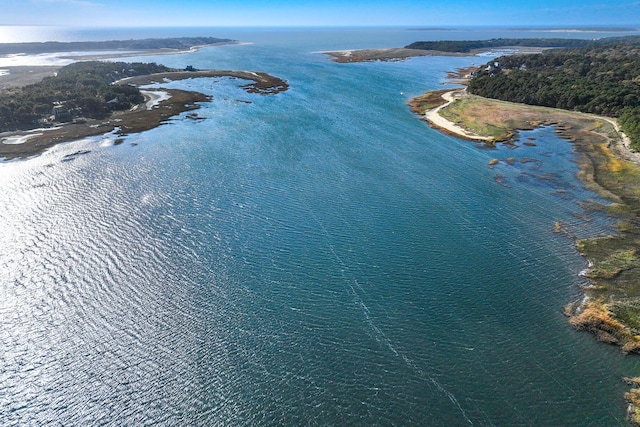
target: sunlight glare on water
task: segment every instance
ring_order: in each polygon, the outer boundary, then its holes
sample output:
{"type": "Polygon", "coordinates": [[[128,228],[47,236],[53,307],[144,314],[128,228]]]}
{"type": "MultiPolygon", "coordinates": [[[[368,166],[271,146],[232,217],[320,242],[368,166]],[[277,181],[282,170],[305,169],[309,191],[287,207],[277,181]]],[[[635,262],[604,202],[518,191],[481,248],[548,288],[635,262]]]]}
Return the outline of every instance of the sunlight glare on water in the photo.
{"type": "MultiPolygon", "coordinates": [[[[0,162],[0,367],[0,425],[130,425],[625,425],[624,383],[619,379],[640,373],[637,360],[570,328],[561,312],[565,304],[581,297],[579,272],[586,267],[569,237],[552,232],[555,220],[564,222],[579,237],[611,232],[611,220],[593,213],[587,222],[578,201],[596,197],[577,182],[571,147],[546,127],[526,134],[537,141],[536,147],[484,149],[430,129],[410,112],[405,102],[426,90],[440,88],[446,71],[479,61],[475,58],[431,57],[396,63],[335,64],[319,53],[324,41],[317,33],[285,40],[283,30],[234,30],[254,44],[221,46],[183,55],[144,58],[176,66],[264,71],[286,79],[292,88],[272,97],[245,93],[234,79],[196,79],[170,83],[171,87],[200,91],[214,97],[197,112],[203,121],[178,117],[151,131],[127,137],[117,146],[110,135],[57,146],[34,158],[0,162]],[[536,162],[506,162],[508,158],[536,158],[536,162]],[[493,157],[502,160],[492,169],[487,166],[493,157]]],[[[331,47],[365,44],[363,32],[323,30],[331,47]]],[[[419,35],[390,31],[388,43],[399,43],[419,35]]]]}

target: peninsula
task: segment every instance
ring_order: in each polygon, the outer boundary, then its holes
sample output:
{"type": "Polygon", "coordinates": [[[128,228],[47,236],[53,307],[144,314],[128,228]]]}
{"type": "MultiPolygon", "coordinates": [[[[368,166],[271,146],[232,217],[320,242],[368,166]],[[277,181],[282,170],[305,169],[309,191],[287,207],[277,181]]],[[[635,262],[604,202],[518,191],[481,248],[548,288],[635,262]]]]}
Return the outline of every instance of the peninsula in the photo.
{"type": "Polygon", "coordinates": [[[207,96],[198,92],[161,88],[144,91],[139,86],[195,78],[215,78],[226,77],[244,80],[248,82],[241,86],[246,92],[264,95],[276,94],[288,90],[288,83],[278,78],[261,72],[230,70],[196,70],[188,66],[186,70],[178,70],[155,64],[89,61],[75,63],[59,69],[56,76],[48,77],[35,84],[0,92],[0,157],[9,158],[31,156],[55,144],[112,132],[122,136],[148,130],[181,113],[199,108],[198,104],[211,99],[207,96]]]}
{"type": "MultiPolygon", "coordinates": [[[[592,332],[600,341],[619,345],[625,353],[640,353],[640,211],[640,116],[640,44],[638,38],[625,38],[627,42],[590,44],[577,48],[552,50],[536,55],[502,56],[480,67],[472,75],[467,88],[431,92],[410,101],[411,109],[435,127],[463,138],[489,144],[503,142],[518,145],[518,130],[546,125],[555,126],[557,133],[572,143],[578,155],[579,176],[587,186],[609,201],[609,205],[590,202],[582,204],[585,209],[602,211],[617,219],[616,234],[587,239],[576,239],[578,251],[589,260],[589,268],[584,274],[590,284],[584,288],[585,299],[566,305],[565,312],[574,327],[592,332]]],[[[627,380],[634,388],[626,394],[631,422],[640,425],[640,377],[627,380]]],[[[567,231],[562,223],[556,222],[553,227],[556,232],[567,231]]]]}

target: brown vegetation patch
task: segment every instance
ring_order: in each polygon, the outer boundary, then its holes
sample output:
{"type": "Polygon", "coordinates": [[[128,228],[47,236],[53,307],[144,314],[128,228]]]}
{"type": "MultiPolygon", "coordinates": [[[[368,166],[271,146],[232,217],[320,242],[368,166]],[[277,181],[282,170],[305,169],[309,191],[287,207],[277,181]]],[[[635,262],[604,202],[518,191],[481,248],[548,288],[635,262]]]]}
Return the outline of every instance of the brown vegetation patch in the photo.
{"type": "Polygon", "coordinates": [[[611,313],[606,304],[598,301],[589,301],[581,306],[575,313],[570,307],[564,311],[570,316],[569,323],[574,327],[580,330],[586,330],[595,334],[600,341],[620,345],[625,353],[633,352],[640,353],[640,336],[633,334],[630,329],[612,317],[611,313]]]}
{"type": "Polygon", "coordinates": [[[415,97],[410,100],[408,104],[413,112],[419,115],[424,115],[426,111],[436,108],[447,103],[447,101],[441,96],[445,93],[450,92],[449,88],[444,90],[432,91],[427,92],[421,96],[415,97]]]}
{"type": "Polygon", "coordinates": [[[627,412],[629,419],[632,423],[636,425],[640,425],[640,377],[635,377],[637,378],[625,379],[628,384],[634,386],[631,390],[625,393],[625,399],[629,405],[627,412]]]}

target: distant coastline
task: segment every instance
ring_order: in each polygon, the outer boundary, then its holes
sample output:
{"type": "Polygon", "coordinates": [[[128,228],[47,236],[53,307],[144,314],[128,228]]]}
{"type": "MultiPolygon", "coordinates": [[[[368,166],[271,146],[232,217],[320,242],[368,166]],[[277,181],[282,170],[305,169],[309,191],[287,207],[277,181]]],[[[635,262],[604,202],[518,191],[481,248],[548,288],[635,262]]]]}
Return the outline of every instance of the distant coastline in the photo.
{"type": "MultiPolygon", "coordinates": [[[[74,61],[102,60],[132,57],[144,55],[148,56],[171,55],[193,52],[206,47],[210,47],[233,44],[244,44],[236,40],[207,37],[186,37],[184,38],[154,38],[138,40],[123,40],[76,42],[39,42],[17,43],[0,43],[0,58],[5,58],[11,55],[27,55],[56,54],[56,58],[74,61]],[[73,52],[81,54],[73,55],[68,54],[73,52]]],[[[3,72],[0,76],[0,91],[7,89],[19,87],[38,82],[46,77],[55,75],[61,65],[10,65],[0,67],[3,72]]]]}
{"type": "MultiPolygon", "coordinates": [[[[524,32],[568,32],[583,33],[602,32],[613,33],[618,32],[622,33],[639,31],[640,28],[632,27],[604,26],[585,26],[581,27],[542,27],[538,28],[534,27],[527,27],[517,28],[519,27],[506,28],[505,31],[524,32]]],[[[419,28],[410,28],[406,31],[463,31],[467,29],[434,27],[423,27],[419,28]]]]}
{"type": "MultiPolygon", "coordinates": [[[[562,38],[497,38],[486,40],[452,40],[430,41],[417,41],[403,47],[389,48],[356,49],[320,52],[331,57],[334,62],[342,63],[380,61],[398,61],[420,56],[474,56],[499,50],[509,51],[510,54],[531,54],[540,53],[546,50],[560,48],[577,48],[613,45],[623,43],[637,43],[639,39],[635,36],[620,36],[597,39],[562,38]]],[[[550,29],[545,31],[554,31],[550,29]]]]}
{"type": "Polygon", "coordinates": [[[390,61],[400,61],[415,57],[426,56],[469,56],[468,54],[460,53],[450,53],[439,51],[432,51],[415,49],[399,48],[383,48],[379,49],[361,49],[333,51],[326,51],[320,52],[332,58],[332,62],[343,63],[381,61],[385,62],[390,61]]]}
{"type": "Polygon", "coordinates": [[[513,31],[543,32],[558,32],[581,33],[608,32],[609,33],[619,32],[622,33],[639,31],[639,28],[633,27],[618,27],[614,26],[606,27],[590,27],[562,27],[554,28],[556,27],[528,28],[513,28],[508,30],[513,31]]]}
{"type": "Polygon", "coordinates": [[[65,42],[50,41],[46,42],[6,43],[0,43],[0,55],[19,54],[32,54],[93,51],[116,51],[118,50],[139,52],[144,51],[168,51],[172,52],[187,51],[197,47],[236,43],[236,40],[210,37],[182,37],[180,38],[157,38],[122,40],[65,42]]]}
{"type": "MultiPolygon", "coordinates": [[[[330,57],[333,62],[341,63],[370,62],[378,61],[385,62],[403,61],[412,58],[426,56],[473,56],[494,51],[496,49],[486,48],[474,49],[467,51],[446,51],[435,49],[421,49],[406,47],[402,48],[355,49],[351,49],[336,51],[327,51],[319,52],[330,57]]],[[[521,46],[505,46],[501,48],[507,50],[514,54],[539,53],[549,48],[521,46]]]]}

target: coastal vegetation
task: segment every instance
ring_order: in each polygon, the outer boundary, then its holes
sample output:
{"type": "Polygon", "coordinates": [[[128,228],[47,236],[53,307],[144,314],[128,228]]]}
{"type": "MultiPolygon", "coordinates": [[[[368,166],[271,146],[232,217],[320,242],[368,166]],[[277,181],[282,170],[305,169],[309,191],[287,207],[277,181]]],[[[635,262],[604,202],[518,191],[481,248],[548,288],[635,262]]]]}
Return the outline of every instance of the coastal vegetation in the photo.
{"type": "MultiPolygon", "coordinates": [[[[47,77],[38,83],[11,89],[0,92],[0,131],[5,139],[22,141],[0,144],[0,157],[10,158],[34,155],[55,144],[112,132],[121,136],[149,130],[182,113],[199,108],[198,103],[209,101],[210,97],[198,92],[163,88],[159,90],[168,95],[158,102],[148,102],[139,86],[195,78],[216,78],[225,77],[247,81],[239,87],[250,94],[271,95],[286,91],[289,87],[286,81],[262,72],[231,70],[197,70],[189,65],[182,71],[153,63],[132,63],[87,61],[75,63],[59,69],[55,76],[47,77]]],[[[193,113],[186,117],[198,119],[193,113]]]]}
{"type": "Polygon", "coordinates": [[[604,46],[622,44],[631,44],[640,45],[640,37],[636,36],[625,36],[621,37],[609,37],[595,40],[581,39],[545,38],[498,38],[486,40],[470,40],[418,41],[404,47],[410,49],[428,50],[453,53],[469,53],[476,50],[482,50],[499,48],[520,47],[549,48],[576,48],[594,46],[604,46]]]}
{"type": "Polygon", "coordinates": [[[57,75],[44,78],[41,82],[0,92],[0,132],[31,129],[53,121],[69,121],[74,117],[78,117],[98,119],[106,117],[113,111],[126,110],[145,100],[138,87],[127,85],[113,85],[115,81],[128,77],[171,71],[171,68],[153,63],[137,63],[89,61],[71,64],[58,70],[57,75]]]}
{"type": "Polygon", "coordinates": [[[490,98],[522,103],[590,113],[620,118],[620,125],[631,141],[631,147],[636,150],[640,149],[640,44],[636,38],[619,38],[619,42],[597,43],[593,41],[588,47],[550,50],[540,54],[502,56],[481,67],[470,81],[467,88],[470,93],[490,98]]]}
{"type": "MultiPolygon", "coordinates": [[[[498,58],[485,66],[471,81],[467,91],[461,89],[454,101],[439,110],[439,114],[474,134],[491,137],[491,143],[502,141],[518,145],[518,130],[547,125],[554,126],[557,133],[574,145],[580,170],[579,176],[587,187],[598,193],[611,203],[581,202],[584,209],[603,212],[617,220],[615,234],[593,238],[577,240],[577,249],[590,263],[584,275],[590,283],[583,288],[588,298],[568,305],[564,311],[573,327],[593,333],[600,341],[618,345],[627,353],[640,353],[640,220],[640,170],[638,163],[626,160],[633,154],[627,152],[615,126],[616,121],[601,114],[620,115],[619,123],[632,139],[632,147],[638,148],[638,140],[633,131],[638,129],[638,91],[640,72],[637,47],[631,46],[611,46],[604,50],[600,47],[583,49],[585,57],[581,58],[579,52],[560,50],[540,54],[498,58]],[[549,101],[549,108],[530,101],[540,92],[550,94],[549,99],[559,100],[574,95],[582,102],[570,109],[549,101]],[[502,98],[511,98],[518,102],[503,101],[502,98]],[[486,96],[473,95],[469,92],[479,93],[486,96]],[[602,115],[587,114],[594,112],[602,115]]],[[[624,396],[630,406],[629,415],[632,422],[640,426],[640,377],[628,380],[635,387],[624,396]]],[[[568,232],[561,222],[555,222],[555,232],[568,232]]],[[[413,109],[422,115],[424,111],[413,109]]]]}

